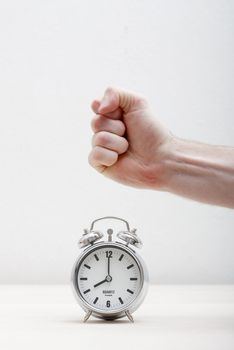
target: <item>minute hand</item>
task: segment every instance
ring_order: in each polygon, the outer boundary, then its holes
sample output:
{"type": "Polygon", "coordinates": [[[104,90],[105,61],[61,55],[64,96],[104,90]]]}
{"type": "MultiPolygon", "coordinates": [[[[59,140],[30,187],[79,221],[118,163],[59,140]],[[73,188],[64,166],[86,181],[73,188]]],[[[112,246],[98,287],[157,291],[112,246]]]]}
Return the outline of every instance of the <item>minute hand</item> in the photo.
{"type": "Polygon", "coordinates": [[[110,256],[108,259],[108,275],[110,275],[110,256]]]}
{"type": "Polygon", "coordinates": [[[94,285],[94,288],[106,282],[106,279],[103,280],[94,285]]]}

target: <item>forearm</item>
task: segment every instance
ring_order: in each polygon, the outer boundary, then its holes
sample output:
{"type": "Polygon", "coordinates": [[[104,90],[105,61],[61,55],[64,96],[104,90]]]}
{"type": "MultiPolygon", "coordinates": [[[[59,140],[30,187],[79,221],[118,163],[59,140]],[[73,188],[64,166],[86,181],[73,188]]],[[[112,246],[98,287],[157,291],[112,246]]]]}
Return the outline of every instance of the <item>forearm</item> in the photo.
{"type": "Polygon", "coordinates": [[[195,142],[174,138],[169,147],[170,149],[164,161],[164,171],[162,172],[164,177],[163,190],[177,194],[181,196],[202,202],[217,205],[234,208],[234,148],[222,146],[213,146],[195,142]]]}

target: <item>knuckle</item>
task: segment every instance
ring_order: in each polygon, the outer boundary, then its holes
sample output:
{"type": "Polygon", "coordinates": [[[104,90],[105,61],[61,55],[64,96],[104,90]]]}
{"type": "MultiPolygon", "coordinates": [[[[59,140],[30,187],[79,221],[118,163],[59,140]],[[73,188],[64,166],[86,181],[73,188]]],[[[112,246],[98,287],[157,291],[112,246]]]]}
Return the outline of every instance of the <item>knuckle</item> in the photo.
{"type": "Polygon", "coordinates": [[[97,114],[96,117],[95,115],[91,121],[91,127],[94,132],[97,132],[95,131],[99,130],[100,124],[100,118],[97,114]]]}
{"type": "Polygon", "coordinates": [[[124,135],[124,134],[126,130],[126,128],[123,122],[121,121],[117,121],[118,123],[119,134],[120,136],[124,135]]]}
{"type": "Polygon", "coordinates": [[[100,166],[110,166],[114,164],[118,160],[118,156],[117,152],[111,151],[110,150],[108,151],[103,149],[99,146],[95,146],[88,156],[88,163],[94,168],[96,168],[100,166]]]}
{"type": "Polygon", "coordinates": [[[89,165],[91,165],[93,168],[94,162],[94,153],[95,152],[91,151],[88,157],[88,161],[89,165]]]}
{"type": "Polygon", "coordinates": [[[103,131],[101,131],[97,133],[94,136],[94,144],[97,145],[105,145],[107,144],[109,140],[109,136],[107,132],[103,131]]]}
{"type": "Polygon", "coordinates": [[[118,153],[117,152],[113,152],[112,157],[112,158],[109,163],[110,166],[116,163],[118,159],[118,153]]]}
{"type": "Polygon", "coordinates": [[[109,85],[109,87],[108,85],[105,91],[107,93],[111,92],[113,90],[113,86],[109,85]]]}
{"type": "Polygon", "coordinates": [[[138,94],[138,95],[135,96],[135,104],[140,107],[146,108],[148,106],[148,102],[145,96],[143,95],[138,94]]]}
{"type": "Polygon", "coordinates": [[[121,151],[120,149],[121,153],[122,153],[126,152],[128,148],[129,145],[127,140],[124,138],[122,138],[121,147],[121,151]]]}
{"type": "Polygon", "coordinates": [[[125,151],[128,149],[129,145],[128,141],[124,138],[124,145],[125,151]]]}
{"type": "Polygon", "coordinates": [[[88,158],[89,164],[93,166],[93,165],[101,160],[101,155],[99,149],[96,147],[94,147],[92,151],[90,153],[88,158]]]}

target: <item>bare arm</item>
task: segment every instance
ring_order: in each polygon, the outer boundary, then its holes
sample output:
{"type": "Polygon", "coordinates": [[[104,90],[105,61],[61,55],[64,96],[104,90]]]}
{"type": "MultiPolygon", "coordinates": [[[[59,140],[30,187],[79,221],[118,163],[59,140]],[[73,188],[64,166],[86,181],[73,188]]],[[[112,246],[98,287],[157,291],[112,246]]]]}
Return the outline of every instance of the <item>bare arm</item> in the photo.
{"type": "Polygon", "coordinates": [[[222,146],[213,146],[196,142],[183,140],[178,138],[173,138],[167,152],[164,161],[164,171],[162,172],[164,179],[164,190],[174,193],[178,195],[202,202],[234,208],[234,148],[222,146]]]}

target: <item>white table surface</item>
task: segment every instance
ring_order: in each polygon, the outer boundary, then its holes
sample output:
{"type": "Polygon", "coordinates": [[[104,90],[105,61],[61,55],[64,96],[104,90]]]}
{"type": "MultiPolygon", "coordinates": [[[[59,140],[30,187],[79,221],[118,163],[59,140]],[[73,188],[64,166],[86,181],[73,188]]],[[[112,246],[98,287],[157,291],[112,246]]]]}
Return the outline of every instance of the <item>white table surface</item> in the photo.
{"type": "Polygon", "coordinates": [[[130,323],[126,318],[112,322],[107,322],[92,318],[86,323],[82,322],[84,314],[74,299],[70,286],[63,285],[53,286],[27,286],[0,286],[0,350],[17,349],[44,349],[98,349],[136,349],[151,350],[184,349],[188,350],[195,349],[225,350],[234,349],[234,286],[150,286],[149,291],[144,303],[134,314],[135,323],[130,323]]]}

